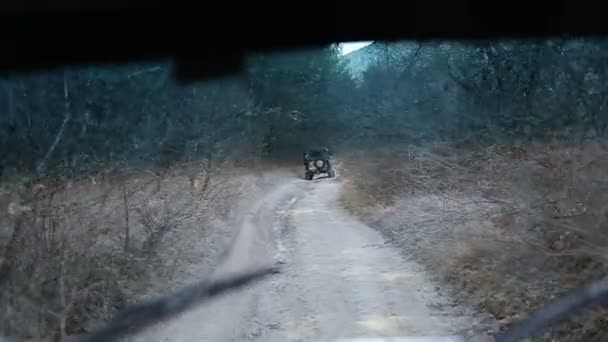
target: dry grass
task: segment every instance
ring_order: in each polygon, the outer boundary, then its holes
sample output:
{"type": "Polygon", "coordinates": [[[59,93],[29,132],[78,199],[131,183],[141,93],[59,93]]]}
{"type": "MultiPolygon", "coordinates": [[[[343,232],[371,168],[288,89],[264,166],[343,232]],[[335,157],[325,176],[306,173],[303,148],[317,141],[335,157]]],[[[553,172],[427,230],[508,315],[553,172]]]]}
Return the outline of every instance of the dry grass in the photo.
{"type": "Polygon", "coordinates": [[[256,181],[245,172],[234,167],[210,172],[203,165],[192,163],[161,170],[141,170],[115,169],[89,177],[4,184],[0,194],[0,241],[1,245],[0,284],[3,290],[0,299],[0,334],[36,339],[49,338],[59,340],[68,335],[85,333],[130,303],[158,294],[185,281],[196,272],[206,271],[203,265],[218,255],[222,246],[218,239],[232,232],[220,223],[228,218],[233,202],[256,181]]]}
{"type": "MultiPolygon", "coordinates": [[[[589,142],[584,145],[571,147],[560,144],[529,144],[524,147],[496,146],[482,150],[457,150],[448,146],[437,145],[424,150],[407,146],[395,150],[367,151],[363,154],[348,156],[345,166],[348,179],[343,196],[344,205],[378,228],[392,241],[436,271],[459,291],[463,291],[472,302],[491,313],[506,327],[518,321],[547,301],[566,291],[605,274],[608,242],[608,189],[605,174],[608,169],[608,150],[602,142],[589,142]]],[[[545,334],[544,340],[589,341],[608,334],[608,326],[605,312],[593,311],[545,334]]]]}

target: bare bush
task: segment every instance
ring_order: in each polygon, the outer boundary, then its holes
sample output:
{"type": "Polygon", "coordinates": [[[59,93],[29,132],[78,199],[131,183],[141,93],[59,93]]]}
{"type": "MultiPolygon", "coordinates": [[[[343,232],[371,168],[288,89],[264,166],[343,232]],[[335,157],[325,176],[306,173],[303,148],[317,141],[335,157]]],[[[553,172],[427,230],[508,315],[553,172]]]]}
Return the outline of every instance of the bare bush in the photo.
{"type": "Polygon", "coordinates": [[[0,284],[3,290],[0,299],[0,330],[4,335],[39,339],[51,337],[57,341],[74,334],[84,334],[129,304],[166,290],[174,284],[181,273],[194,260],[200,265],[201,252],[210,255],[198,243],[204,243],[212,220],[226,217],[227,211],[235,197],[239,195],[239,178],[230,179],[231,174],[204,169],[204,164],[196,163],[171,166],[160,175],[144,170],[114,168],[107,172],[102,171],[91,177],[43,179],[18,185],[5,183],[0,192],[0,203],[3,207],[1,245],[0,284]]]}
{"type": "Polygon", "coordinates": [[[128,259],[112,250],[103,250],[96,247],[101,235],[97,229],[97,222],[72,203],[60,203],[55,199],[60,195],[55,188],[37,193],[34,199],[26,205],[32,210],[22,211],[13,216],[12,233],[4,248],[3,262],[1,268],[1,275],[3,290],[2,304],[4,317],[2,329],[6,334],[36,338],[45,337],[50,333],[59,339],[68,334],[78,333],[93,321],[107,318],[116,310],[125,306],[125,294],[120,283],[128,277],[128,259]],[[17,324],[26,321],[32,324],[17,324]]]}
{"type": "MultiPolygon", "coordinates": [[[[407,147],[395,151],[365,152],[366,162],[346,162],[348,181],[343,198],[346,207],[358,213],[372,225],[379,228],[392,242],[402,246],[425,264],[439,272],[457,289],[464,290],[470,300],[491,313],[506,327],[520,320],[551,298],[602,275],[606,272],[606,249],[608,241],[605,228],[608,211],[604,175],[608,165],[606,145],[601,142],[589,142],[575,146],[547,142],[513,146],[492,146],[482,149],[469,150],[439,145],[423,150],[407,147]]],[[[544,336],[549,340],[556,337],[584,341],[593,339],[607,331],[603,313],[596,311],[571,321],[565,329],[556,328],[544,336]]]]}
{"type": "Polygon", "coordinates": [[[136,211],[139,216],[139,221],[143,228],[145,235],[141,248],[143,252],[148,254],[153,252],[166,235],[173,230],[178,228],[188,217],[192,213],[185,213],[180,210],[172,209],[167,200],[162,200],[156,205],[147,202],[141,205],[136,211]]]}

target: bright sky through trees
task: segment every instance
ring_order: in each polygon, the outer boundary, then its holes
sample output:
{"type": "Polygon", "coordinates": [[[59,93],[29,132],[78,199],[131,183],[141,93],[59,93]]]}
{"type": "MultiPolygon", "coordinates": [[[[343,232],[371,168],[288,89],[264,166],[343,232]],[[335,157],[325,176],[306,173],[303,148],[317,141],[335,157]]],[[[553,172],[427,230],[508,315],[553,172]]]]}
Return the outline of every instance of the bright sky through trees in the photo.
{"type": "Polygon", "coordinates": [[[362,41],[360,42],[354,42],[342,43],[341,46],[341,50],[343,55],[345,55],[349,53],[364,47],[372,43],[372,41],[362,41]]]}

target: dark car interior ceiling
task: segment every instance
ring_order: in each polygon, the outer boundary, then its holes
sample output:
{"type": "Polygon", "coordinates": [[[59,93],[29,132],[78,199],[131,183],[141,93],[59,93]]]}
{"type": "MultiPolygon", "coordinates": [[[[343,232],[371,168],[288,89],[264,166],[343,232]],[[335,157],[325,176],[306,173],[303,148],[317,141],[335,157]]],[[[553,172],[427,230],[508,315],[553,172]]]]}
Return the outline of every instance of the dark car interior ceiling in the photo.
{"type": "Polygon", "coordinates": [[[186,82],[239,72],[244,56],[248,52],[271,49],[290,49],[345,41],[415,39],[481,39],[491,37],[530,37],[565,35],[602,35],[606,33],[606,12],[601,4],[582,1],[525,2],[513,1],[492,2],[475,0],[448,2],[419,1],[399,2],[380,1],[355,3],[342,0],[296,3],[272,1],[249,3],[214,2],[208,3],[190,3],[175,1],[109,1],[87,2],[62,0],[50,2],[29,0],[0,3],[2,51],[0,55],[0,72],[4,74],[15,72],[28,72],[71,65],[124,63],[139,60],[170,60],[174,62],[176,79],[186,82]]]}

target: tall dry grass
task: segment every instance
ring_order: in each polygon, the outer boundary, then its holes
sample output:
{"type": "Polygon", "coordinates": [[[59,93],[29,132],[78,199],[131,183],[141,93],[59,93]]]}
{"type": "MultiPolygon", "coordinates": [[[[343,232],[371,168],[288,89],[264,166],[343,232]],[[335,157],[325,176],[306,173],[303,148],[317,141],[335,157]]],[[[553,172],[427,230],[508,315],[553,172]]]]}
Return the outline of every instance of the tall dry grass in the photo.
{"type": "MultiPolygon", "coordinates": [[[[606,251],[608,246],[608,206],[606,174],[608,167],[608,148],[604,142],[595,141],[575,146],[558,143],[532,143],[515,146],[494,146],[482,149],[457,149],[447,145],[436,145],[422,149],[410,146],[364,152],[347,156],[344,173],[347,180],[342,200],[345,206],[379,229],[392,241],[436,271],[472,302],[493,314],[506,327],[518,322],[533,310],[566,291],[605,274],[607,269],[606,251]]],[[[596,309],[544,334],[544,340],[575,341],[589,341],[608,335],[608,327],[605,312],[596,309]]]]}
{"type": "Polygon", "coordinates": [[[189,163],[162,170],[114,168],[90,176],[5,183],[0,190],[0,288],[0,335],[23,338],[61,340],[70,335],[86,333],[108,319],[129,304],[160,293],[184,281],[184,273],[195,263],[197,272],[207,258],[219,253],[218,247],[209,242],[214,229],[213,223],[226,218],[234,201],[248,185],[243,183],[245,173],[236,168],[210,169],[199,163],[189,163]]]}

